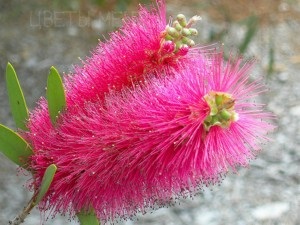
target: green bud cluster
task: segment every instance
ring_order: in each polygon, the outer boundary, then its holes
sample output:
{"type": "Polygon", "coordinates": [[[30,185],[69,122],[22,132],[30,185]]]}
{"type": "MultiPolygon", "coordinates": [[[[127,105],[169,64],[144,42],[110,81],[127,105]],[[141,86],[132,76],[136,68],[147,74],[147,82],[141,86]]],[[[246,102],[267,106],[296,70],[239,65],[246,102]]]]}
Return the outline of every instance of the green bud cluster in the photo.
{"type": "Polygon", "coordinates": [[[232,122],[237,120],[238,119],[238,115],[234,110],[234,106],[235,102],[232,98],[230,94],[225,93],[221,92],[211,92],[204,97],[210,108],[210,113],[206,118],[204,122],[205,129],[208,131],[212,126],[220,126],[224,128],[228,128],[231,123],[232,122]]]}
{"type": "Polygon", "coordinates": [[[198,20],[200,20],[200,17],[196,16],[192,17],[188,22],[186,18],[183,14],[178,14],[176,18],[173,22],[172,26],[167,26],[165,32],[165,37],[164,35],[165,40],[170,41],[171,41],[176,44],[175,52],[176,52],[181,48],[186,46],[191,47],[195,45],[195,43],[191,38],[191,36],[195,36],[199,34],[198,33],[197,29],[190,27],[198,20]]]}

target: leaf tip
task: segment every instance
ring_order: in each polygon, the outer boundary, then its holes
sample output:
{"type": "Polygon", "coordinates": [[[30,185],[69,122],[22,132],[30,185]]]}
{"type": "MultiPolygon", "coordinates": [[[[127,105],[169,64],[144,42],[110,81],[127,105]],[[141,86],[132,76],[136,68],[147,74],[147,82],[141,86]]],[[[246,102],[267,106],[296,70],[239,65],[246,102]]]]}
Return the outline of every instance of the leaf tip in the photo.
{"type": "Polygon", "coordinates": [[[50,69],[50,73],[52,73],[53,72],[58,73],[58,70],[53,66],[51,66],[50,69]]]}
{"type": "Polygon", "coordinates": [[[10,62],[8,62],[6,68],[6,74],[11,74],[7,72],[10,70],[13,71],[14,74],[15,72],[14,68],[10,62]]]}

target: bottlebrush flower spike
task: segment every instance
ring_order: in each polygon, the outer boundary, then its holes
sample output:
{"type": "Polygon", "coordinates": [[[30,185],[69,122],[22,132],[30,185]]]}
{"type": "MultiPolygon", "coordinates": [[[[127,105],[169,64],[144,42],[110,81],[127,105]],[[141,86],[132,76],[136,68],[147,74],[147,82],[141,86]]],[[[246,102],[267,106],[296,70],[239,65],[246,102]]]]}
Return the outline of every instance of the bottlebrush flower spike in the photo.
{"type": "MultiPolygon", "coordinates": [[[[155,76],[162,74],[162,71],[176,69],[180,63],[188,64],[192,65],[195,58],[212,50],[214,46],[193,47],[194,43],[191,37],[197,35],[197,30],[191,27],[200,17],[194,16],[185,24],[179,24],[180,19],[185,18],[181,13],[179,18],[175,19],[172,26],[166,24],[166,8],[164,0],[157,0],[157,8],[153,8],[149,10],[141,6],[137,17],[128,17],[123,20],[123,26],[117,31],[110,35],[110,40],[99,44],[91,57],[84,62],[82,67],[76,65],[74,73],[65,77],[66,103],[66,108],[82,106],[87,102],[91,102],[103,100],[105,95],[111,90],[119,91],[124,87],[129,86],[143,81],[144,77],[148,74],[155,76]],[[169,36],[167,32],[170,28],[174,29],[180,27],[180,31],[176,30],[175,37],[169,36]],[[182,31],[187,29],[188,33],[182,31]]],[[[41,98],[38,108],[30,119],[34,122],[36,118],[47,118],[48,108],[45,104],[45,99],[41,98]]]]}
{"type": "Polygon", "coordinates": [[[166,204],[180,196],[187,196],[196,192],[205,185],[215,184],[230,170],[235,171],[238,166],[246,166],[250,159],[254,158],[260,148],[260,142],[267,140],[266,133],[273,127],[266,122],[273,116],[263,111],[263,105],[254,103],[251,99],[262,92],[265,88],[258,82],[250,82],[248,75],[252,62],[241,65],[241,59],[223,64],[222,55],[218,54],[209,59],[199,57],[193,67],[181,65],[173,77],[164,75],[145,79],[145,84],[118,92],[110,91],[104,101],[87,102],[83,107],[79,106],[66,111],[60,118],[56,127],[51,126],[48,118],[40,117],[29,123],[29,131],[26,138],[31,141],[35,151],[30,165],[35,173],[33,187],[38,187],[45,168],[53,163],[59,168],[46,198],[41,206],[42,209],[51,209],[56,212],[76,214],[83,209],[93,208],[97,216],[104,221],[111,220],[117,217],[128,218],[140,211],[166,204]]]}
{"type": "MultiPolygon", "coordinates": [[[[110,40],[104,43],[100,43],[90,58],[87,59],[82,67],[76,67],[74,73],[66,78],[67,102],[67,106],[82,104],[86,101],[98,101],[99,98],[102,99],[109,89],[119,90],[125,86],[129,86],[136,82],[143,80],[144,75],[150,72],[159,74],[159,72],[167,67],[176,67],[178,62],[182,60],[188,61],[188,58],[194,58],[192,53],[188,57],[184,57],[190,50],[195,53],[202,50],[195,48],[191,49],[194,43],[188,36],[198,35],[194,28],[190,28],[189,24],[185,25],[184,30],[193,31],[188,34],[183,34],[166,23],[166,8],[164,0],[157,0],[158,9],[147,10],[141,6],[138,16],[125,18],[123,26],[117,31],[110,35],[110,40]],[[168,29],[174,29],[176,38],[167,34],[168,29]],[[184,47],[184,51],[179,50],[184,47]]],[[[190,20],[194,21],[199,17],[194,17],[190,20]]],[[[174,19],[174,23],[179,22],[174,19]]]]}

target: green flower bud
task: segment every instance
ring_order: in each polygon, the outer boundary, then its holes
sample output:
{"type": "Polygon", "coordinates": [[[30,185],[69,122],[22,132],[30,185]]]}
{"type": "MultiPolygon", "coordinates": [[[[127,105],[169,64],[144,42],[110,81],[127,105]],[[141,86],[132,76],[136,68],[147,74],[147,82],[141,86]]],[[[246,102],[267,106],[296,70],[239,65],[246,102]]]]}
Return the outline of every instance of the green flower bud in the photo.
{"type": "Polygon", "coordinates": [[[189,47],[193,47],[195,44],[195,42],[193,40],[186,37],[184,37],[183,36],[182,41],[183,44],[187,44],[189,47]]]}
{"type": "Polygon", "coordinates": [[[183,28],[182,30],[182,34],[185,36],[190,36],[191,34],[190,30],[187,28],[183,28]]]}
{"type": "Polygon", "coordinates": [[[216,116],[212,116],[211,122],[209,122],[213,125],[215,125],[219,123],[218,117],[216,116]]]}
{"type": "Polygon", "coordinates": [[[229,112],[225,109],[224,109],[220,111],[220,115],[221,119],[225,120],[226,121],[230,120],[231,116],[231,113],[229,112]]]}
{"type": "Polygon", "coordinates": [[[192,28],[190,28],[191,25],[197,21],[200,17],[195,16],[190,19],[188,23],[186,17],[182,14],[178,14],[176,20],[174,20],[172,26],[167,25],[165,29],[161,34],[161,37],[166,41],[172,41],[175,45],[175,51],[173,52],[178,53],[184,55],[188,52],[189,48],[194,46],[195,42],[189,38],[188,37],[197,35],[198,33],[196,29],[192,28]],[[181,47],[186,46],[183,48],[181,47]]]}
{"type": "Polygon", "coordinates": [[[216,95],[215,97],[215,101],[218,107],[219,106],[220,106],[223,100],[223,97],[220,95],[216,95]]]}
{"type": "Polygon", "coordinates": [[[234,109],[234,105],[235,101],[230,94],[221,92],[215,92],[211,91],[213,92],[208,93],[204,98],[209,106],[210,107],[210,111],[209,115],[205,118],[204,122],[204,126],[207,132],[213,126],[220,126],[223,128],[228,128],[232,122],[236,121],[239,119],[238,115],[235,111],[234,109]]]}
{"type": "Polygon", "coordinates": [[[197,29],[193,28],[189,28],[189,33],[190,31],[191,35],[195,36],[199,34],[198,33],[197,29]]]}
{"type": "Polygon", "coordinates": [[[182,27],[176,19],[173,23],[173,27],[178,31],[181,32],[182,31],[182,27]]]}
{"type": "Polygon", "coordinates": [[[181,41],[177,41],[175,44],[176,46],[176,50],[180,49],[182,45],[182,42],[181,41]]]}
{"type": "Polygon", "coordinates": [[[186,27],[187,23],[186,17],[182,14],[178,14],[177,17],[178,22],[179,22],[182,27],[186,27]]]}
{"type": "Polygon", "coordinates": [[[174,38],[168,34],[165,36],[165,40],[170,41],[172,41],[174,38]]]}
{"type": "Polygon", "coordinates": [[[190,47],[192,47],[196,44],[195,43],[193,40],[189,39],[188,47],[189,46],[190,47]]]}
{"type": "Polygon", "coordinates": [[[167,33],[171,36],[176,38],[179,37],[180,34],[179,33],[176,29],[172,27],[168,27],[167,29],[167,33]]]}
{"type": "Polygon", "coordinates": [[[182,43],[189,45],[191,39],[187,38],[188,37],[183,37],[182,39],[182,43]]]}
{"type": "Polygon", "coordinates": [[[172,36],[176,35],[174,34],[177,33],[176,29],[172,27],[168,27],[167,29],[167,33],[172,36]]]}

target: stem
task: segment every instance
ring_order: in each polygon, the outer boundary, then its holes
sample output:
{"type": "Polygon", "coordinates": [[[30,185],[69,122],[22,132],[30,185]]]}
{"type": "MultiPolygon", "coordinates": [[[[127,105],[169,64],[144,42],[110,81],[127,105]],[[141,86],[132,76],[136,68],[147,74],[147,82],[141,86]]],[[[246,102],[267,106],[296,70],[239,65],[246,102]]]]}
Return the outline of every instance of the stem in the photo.
{"type": "Polygon", "coordinates": [[[24,222],[25,218],[29,215],[30,211],[41,201],[47,192],[52,182],[57,169],[56,165],[54,164],[52,164],[48,166],[43,176],[42,180],[41,185],[38,191],[35,191],[33,196],[28,203],[26,207],[24,207],[23,211],[18,215],[11,221],[9,221],[8,225],[18,225],[24,222]]]}
{"type": "Polygon", "coordinates": [[[27,205],[27,206],[23,208],[22,212],[18,215],[12,220],[8,222],[8,225],[19,225],[24,222],[25,218],[29,215],[31,211],[36,205],[35,201],[36,195],[34,195],[30,200],[27,205]]]}

